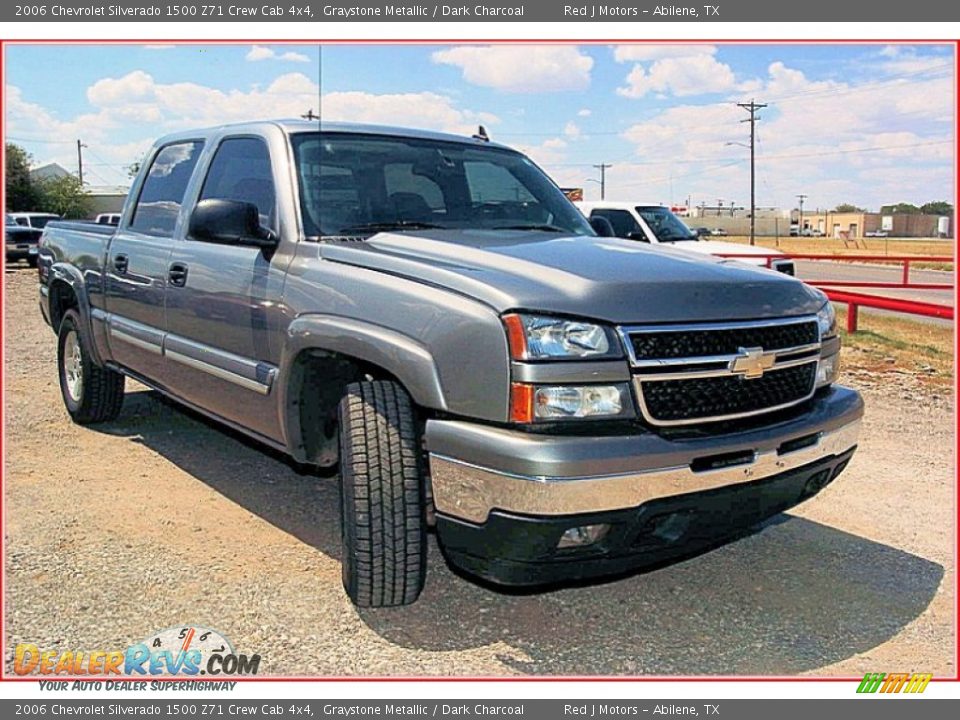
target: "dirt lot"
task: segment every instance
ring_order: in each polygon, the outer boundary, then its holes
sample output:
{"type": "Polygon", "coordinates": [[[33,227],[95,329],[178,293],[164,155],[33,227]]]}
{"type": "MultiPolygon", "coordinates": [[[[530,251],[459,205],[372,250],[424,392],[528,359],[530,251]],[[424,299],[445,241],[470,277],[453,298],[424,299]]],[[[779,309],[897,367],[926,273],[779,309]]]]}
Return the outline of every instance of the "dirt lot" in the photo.
{"type": "Polygon", "coordinates": [[[895,347],[872,342],[846,352],[845,382],[862,389],[868,406],[860,451],[843,477],[819,496],[736,543],[685,562],[614,582],[526,595],[496,593],[453,574],[431,539],[429,576],[421,601],[408,609],[357,612],[341,591],[336,480],[302,474],[278,457],[170,405],[151,392],[131,385],[119,420],[92,430],[70,424],[57,388],[54,337],[38,315],[34,272],[23,269],[5,273],[6,450],[4,476],[7,672],[18,641],[62,649],[120,649],[163,628],[191,623],[217,628],[242,652],[262,654],[261,674],[321,675],[734,674],[858,675],[868,671],[912,670],[954,675],[955,498],[952,404],[947,362],[929,370],[912,361],[899,365],[895,347]]]}

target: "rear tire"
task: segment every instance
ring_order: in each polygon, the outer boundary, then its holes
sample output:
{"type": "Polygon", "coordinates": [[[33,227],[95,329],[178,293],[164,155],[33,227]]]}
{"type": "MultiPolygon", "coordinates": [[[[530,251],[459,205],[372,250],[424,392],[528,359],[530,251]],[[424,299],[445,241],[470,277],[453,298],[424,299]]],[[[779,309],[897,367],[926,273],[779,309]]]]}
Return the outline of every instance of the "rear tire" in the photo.
{"type": "Polygon", "coordinates": [[[121,410],[124,396],[124,376],[118,372],[95,365],[82,330],[80,317],[76,310],[70,309],[63,315],[58,332],[58,363],[60,387],[64,403],[73,421],[79,424],[90,424],[114,420],[121,410]]]}
{"type": "Polygon", "coordinates": [[[360,607],[387,607],[411,604],[417,599],[424,585],[426,570],[426,533],[424,487],[421,466],[419,440],[411,400],[401,385],[387,381],[366,381],[349,384],[339,406],[342,532],[342,576],[344,588],[354,604],[360,607]]]}

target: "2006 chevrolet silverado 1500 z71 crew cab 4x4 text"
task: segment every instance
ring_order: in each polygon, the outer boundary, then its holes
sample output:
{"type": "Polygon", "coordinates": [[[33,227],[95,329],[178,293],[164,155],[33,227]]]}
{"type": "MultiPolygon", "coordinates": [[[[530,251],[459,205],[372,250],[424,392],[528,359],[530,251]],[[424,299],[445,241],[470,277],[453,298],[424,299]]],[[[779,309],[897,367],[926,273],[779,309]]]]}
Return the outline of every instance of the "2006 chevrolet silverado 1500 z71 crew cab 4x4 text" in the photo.
{"type": "Polygon", "coordinates": [[[822,293],[782,273],[610,237],[603,221],[591,225],[544,174],[523,155],[485,140],[380,127],[294,121],[254,123],[172,135],[155,144],[131,190],[118,227],[65,222],[48,225],[40,247],[41,311],[58,335],[60,384],[68,412],[79,424],[112,420],[120,410],[127,375],[308,465],[341,470],[344,586],[361,607],[414,602],[425,583],[426,529],[435,522],[440,544],[450,562],[481,578],[509,585],[539,584],[619,572],[704,549],[815,494],[843,471],[855,449],[862,410],[859,394],[836,385],[839,342],[833,310],[822,293]]]}

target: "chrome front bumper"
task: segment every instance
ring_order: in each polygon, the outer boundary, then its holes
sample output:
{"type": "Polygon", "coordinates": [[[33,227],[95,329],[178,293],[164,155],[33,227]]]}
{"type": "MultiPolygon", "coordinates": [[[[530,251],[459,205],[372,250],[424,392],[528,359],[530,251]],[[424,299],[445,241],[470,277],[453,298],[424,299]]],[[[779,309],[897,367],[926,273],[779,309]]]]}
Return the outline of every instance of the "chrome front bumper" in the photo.
{"type": "Polygon", "coordinates": [[[539,435],[454,421],[430,421],[426,427],[434,505],[440,514],[478,524],[484,523],[493,510],[533,516],[573,515],[633,508],[652,500],[703,491],[771,477],[846,452],[856,446],[864,407],[857,392],[836,386],[814,400],[811,410],[798,418],[766,427],[728,435],[672,441],[651,433],[597,437],[539,435]],[[694,470],[697,460],[738,453],[737,464],[717,469],[694,470]],[[789,442],[804,438],[808,441],[792,451],[789,442]]]}

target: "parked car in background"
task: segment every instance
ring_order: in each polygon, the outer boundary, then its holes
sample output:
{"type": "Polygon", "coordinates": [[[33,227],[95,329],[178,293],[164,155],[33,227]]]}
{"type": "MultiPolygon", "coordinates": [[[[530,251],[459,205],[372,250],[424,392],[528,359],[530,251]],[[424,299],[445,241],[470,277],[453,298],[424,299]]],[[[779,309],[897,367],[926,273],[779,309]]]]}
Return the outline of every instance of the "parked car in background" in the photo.
{"type": "Polygon", "coordinates": [[[118,225],[121,217],[121,213],[103,213],[97,215],[93,221],[97,224],[114,226],[118,225]]]}
{"type": "Polygon", "coordinates": [[[698,227],[691,230],[698,238],[706,237],[710,235],[711,233],[710,229],[706,227],[698,227]]]}
{"type": "Polygon", "coordinates": [[[31,267],[36,267],[38,241],[42,231],[25,226],[17,223],[15,218],[10,214],[5,214],[5,226],[4,230],[5,240],[5,257],[8,262],[14,262],[25,259],[31,267]]]}
{"type": "Polygon", "coordinates": [[[889,233],[884,230],[874,230],[872,231],[868,231],[865,233],[865,237],[880,238],[884,238],[888,237],[889,233]]]}
{"type": "Polygon", "coordinates": [[[728,235],[727,231],[722,228],[714,228],[710,230],[710,236],[720,237],[724,237],[728,235]]]}
{"type": "MultiPolygon", "coordinates": [[[[628,202],[602,201],[588,201],[575,203],[587,218],[604,218],[612,225],[615,236],[656,245],[667,245],[693,252],[712,255],[733,254],[762,256],[755,258],[736,258],[739,262],[766,267],[766,256],[784,254],[774,249],[700,238],[714,236],[717,231],[704,228],[692,230],[668,208],[660,205],[646,205],[628,202]]],[[[793,261],[784,255],[783,259],[772,259],[771,268],[790,275],[796,274],[793,261]]]]}
{"type": "MultiPolygon", "coordinates": [[[[521,153],[487,140],[396,128],[293,120],[242,124],[179,133],[159,139],[143,162],[118,229],[91,223],[56,222],[45,230],[40,247],[40,310],[57,335],[59,382],[66,411],[80,425],[115,420],[122,408],[125,377],[129,376],[309,466],[339,470],[343,586],[359,606],[394,606],[414,602],[425,583],[428,530],[434,526],[446,559],[473,575],[508,585],[535,585],[615,574],[703,551],[815,495],[840,475],[855,452],[864,403],[856,391],[838,385],[840,340],[834,309],[822,292],[788,276],[733,262],[606,236],[608,220],[588,223],[551,180],[521,153]]],[[[65,448],[63,463],[95,462],[65,448]]]]}
{"type": "Polygon", "coordinates": [[[60,216],[52,213],[34,212],[15,212],[10,214],[17,224],[26,227],[41,230],[51,221],[60,220],[60,216]]]}

